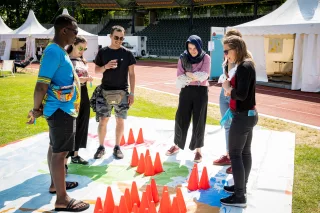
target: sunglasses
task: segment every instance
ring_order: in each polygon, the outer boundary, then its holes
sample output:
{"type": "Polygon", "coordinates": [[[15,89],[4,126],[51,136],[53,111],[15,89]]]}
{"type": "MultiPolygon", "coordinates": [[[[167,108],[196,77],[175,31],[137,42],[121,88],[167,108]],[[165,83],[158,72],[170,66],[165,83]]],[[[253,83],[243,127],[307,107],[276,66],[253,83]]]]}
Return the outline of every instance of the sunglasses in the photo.
{"type": "Polygon", "coordinates": [[[88,48],[84,48],[80,46],[78,49],[80,51],[86,51],[87,49],[88,48]]]}
{"type": "Polygon", "coordinates": [[[230,49],[222,51],[224,52],[224,55],[228,55],[228,53],[230,50],[234,50],[233,49],[230,49]]]}
{"type": "Polygon", "coordinates": [[[66,26],[67,29],[73,31],[73,32],[76,36],[78,34],[78,30],[67,27],[66,26]]]}
{"type": "Polygon", "coordinates": [[[114,36],[114,39],[117,40],[123,41],[125,38],[123,37],[114,36]]]}

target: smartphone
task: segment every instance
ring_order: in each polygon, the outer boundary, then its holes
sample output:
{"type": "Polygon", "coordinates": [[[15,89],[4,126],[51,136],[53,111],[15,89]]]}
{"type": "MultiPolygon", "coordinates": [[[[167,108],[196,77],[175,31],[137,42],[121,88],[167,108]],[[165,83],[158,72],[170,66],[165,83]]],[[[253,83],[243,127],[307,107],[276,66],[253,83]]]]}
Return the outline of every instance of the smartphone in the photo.
{"type": "Polygon", "coordinates": [[[256,110],[249,110],[248,112],[248,116],[256,116],[256,110]]]}

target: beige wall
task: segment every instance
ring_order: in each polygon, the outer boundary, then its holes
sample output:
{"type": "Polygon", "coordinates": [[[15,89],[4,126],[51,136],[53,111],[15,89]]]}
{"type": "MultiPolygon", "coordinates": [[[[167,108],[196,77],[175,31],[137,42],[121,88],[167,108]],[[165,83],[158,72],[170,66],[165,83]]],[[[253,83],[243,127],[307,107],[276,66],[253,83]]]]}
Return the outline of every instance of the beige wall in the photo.
{"type": "Polygon", "coordinates": [[[27,42],[25,41],[19,41],[19,39],[12,39],[12,43],[11,50],[16,51],[20,51],[20,47],[21,47],[27,42]]]}
{"type": "MultiPolygon", "coordinates": [[[[294,35],[276,35],[274,36],[266,36],[264,40],[266,61],[266,68],[267,74],[271,74],[279,71],[279,64],[274,63],[274,61],[290,61],[293,59],[294,43],[294,35]],[[269,48],[269,39],[272,38],[282,38],[283,40],[283,49],[282,53],[270,53],[268,52],[269,48]]],[[[292,63],[288,63],[284,65],[282,65],[281,71],[292,71],[292,63]]]]}

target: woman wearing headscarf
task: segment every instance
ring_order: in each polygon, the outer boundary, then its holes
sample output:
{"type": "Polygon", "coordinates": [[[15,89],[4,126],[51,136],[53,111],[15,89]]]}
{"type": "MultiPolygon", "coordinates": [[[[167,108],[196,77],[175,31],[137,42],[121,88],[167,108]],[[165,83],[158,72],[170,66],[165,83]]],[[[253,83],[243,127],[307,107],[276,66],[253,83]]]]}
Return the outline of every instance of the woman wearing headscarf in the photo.
{"type": "Polygon", "coordinates": [[[181,89],[179,97],[179,103],[175,119],[175,128],[174,145],[165,154],[169,156],[178,153],[180,149],[184,149],[191,118],[193,123],[192,136],[189,148],[191,150],[196,150],[195,154],[194,161],[198,163],[202,161],[201,149],[204,145],[204,136],[207,113],[208,97],[208,79],[210,71],[211,61],[210,57],[202,48],[202,41],[200,37],[196,35],[191,35],[186,42],[186,50],[182,53],[178,62],[177,75],[177,87],[181,89]]]}

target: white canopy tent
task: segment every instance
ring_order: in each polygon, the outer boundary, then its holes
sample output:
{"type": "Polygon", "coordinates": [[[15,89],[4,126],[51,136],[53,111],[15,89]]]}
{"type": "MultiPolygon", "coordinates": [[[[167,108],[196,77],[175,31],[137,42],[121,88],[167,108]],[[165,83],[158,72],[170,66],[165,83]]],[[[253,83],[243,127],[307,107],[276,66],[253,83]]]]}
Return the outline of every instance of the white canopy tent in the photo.
{"type": "Polygon", "coordinates": [[[1,17],[0,18],[0,58],[2,59],[4,55],[6,50],[6,46],[9,45],[11,46],[11,39],[9,42],[3,38],[1,37],[5,34],[9,34],[8,33],[12,32],[12,29],[11,29],[6,25],[1,17]]]}
{"type": "Polygon", "coordinates": [[[46,29],[40,24],[35,16],[34,12],[31,9],[25,22],[17,29],[9,33],[2,35],[2,37],[7,43],[6,49],[3,58],[5,59],[9,59],[10,55],[12,40],[14,38],[26,38],[26,52],[25,56],[26,58],[30,58],[31,57],[36,58],[35,52],[36,54],[35,39],[36,39],[35,35],[39,34],[45,31],[46,29]]]}
{"type": "Polygon", "coordinates": [[[6,34],[12,32],[12,29],[11,29],[6,25],[1,17],[0,18],[0,33],[1,31],[0,37],[2,33],[3,34],[6,34]]]}
{"type": "MultiPolygon", "coordinates": [[[[83,29],[79,28],[78,29],[78,35],[80,35],[86,38],[87,40],[87,50],[84,54],[84,58],[85,56],[86,60],[90,61],[94,60],[96,55],[98,51],[98,36],[85,31],[83,29]]],[[[45,31],[38,35],[37,36],[37,37],[42,38],[53,38],[54,34],[55,34],[54,27],[51,28],[45,31]]],[[[69,14],[67,9],[64,9],[62,13],[63,14],[69,14]]]]}
{"type": "MultiPolygon", "coordinates": [[[[26,60],[30,57],[37,58],[36,53],[35,38],[45,38],[52,39],[54,36],[54,29],[53,27],[48,30],[41,25],[36,18],[34,12],[30,9],[28,17],[24,24],[22,26],[15,30],[4,35],[0,30],[0,39],[5,41],[7,45],[6,44],[5,52],[2,58],[5,60],[9,59],[11,49],[12,39],[17,38],[26,38],[26,60]]],[[[79,28],[78,29],[79,33],[77,34],[83,36],[87,39],[88,43],[88,50],[84,53],[84,57],[89,61],[94,60],[96,55],[98,51],[98,36],[87,32],[79,28]]],[[[69,14],[67,10],[63,9],[63,14],[69,14]]]]}
{"type": "MultiPolygon", "coordinates": [[[[267,81],[268,47],[266,39],[276,38],[277,39],[284,39],[282,47],[283,54],[288,56],[287,60],[293,60],[292,79],[292,89],[296,90],[300,89],[307,92],[320,92],[320,4],[320,0],[288,0],[276,10],[269,14],[258,19],[232,28],[238,29],[242,34],[245,41],[246,41],[248,48],[253,54],[256,65],[258,81],[267,81]],[[285,44],[288,40],[292,39],[292,46],[289,45],[290,41],[285,44]]],[[[278,57],[275,53],[273,57],[278,57]]]]}

